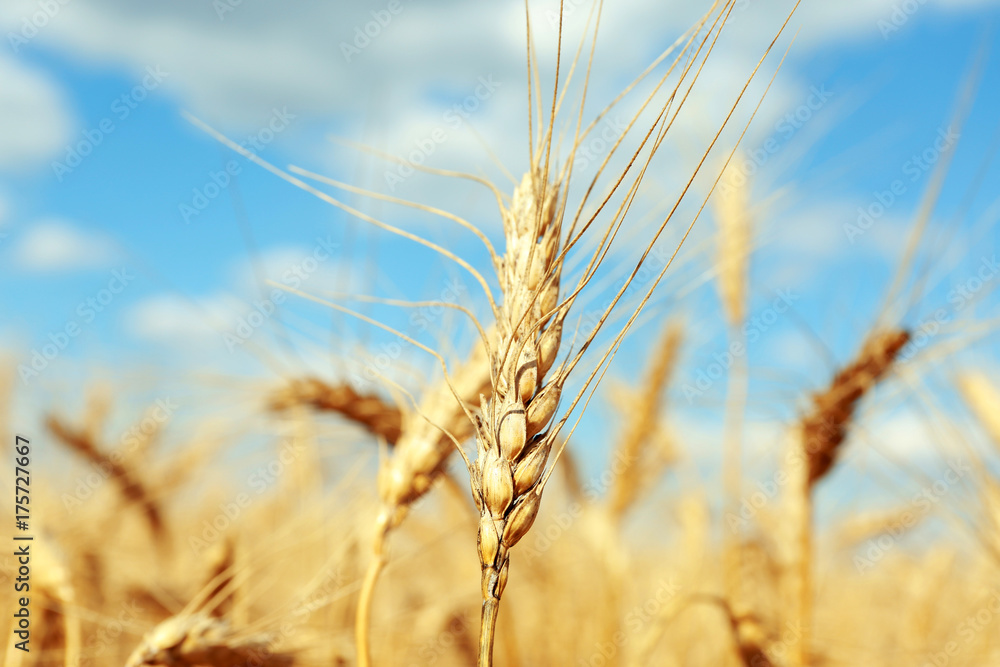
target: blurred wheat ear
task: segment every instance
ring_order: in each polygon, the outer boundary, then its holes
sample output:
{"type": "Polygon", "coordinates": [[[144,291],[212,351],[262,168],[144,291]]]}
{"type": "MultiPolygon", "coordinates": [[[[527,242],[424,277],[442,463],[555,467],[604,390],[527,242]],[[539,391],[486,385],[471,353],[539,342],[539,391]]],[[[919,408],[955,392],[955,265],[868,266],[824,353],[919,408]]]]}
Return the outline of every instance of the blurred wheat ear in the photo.
{"type": "Polygon", "coordinates": [[[854,360],[835,375],[827,389],[813,396],[811,410],[799,421],[797,434],[793,441],[793,456],[789,457],[789,490],[786,509],[790,534],[785,545],[791,555],[786,563],[787,604],[798,630],[796,640],[790,650],[796,665],[804,667],[812,663],[810,636],[812,629],[812,577],[813,563],[812,493],[816,484],[832,470],[848,434],[855,411],[862,398],[891,371],[899,353],[910,339],[910,333],[903,329],[872,332],[865,341],[854,360]]]}

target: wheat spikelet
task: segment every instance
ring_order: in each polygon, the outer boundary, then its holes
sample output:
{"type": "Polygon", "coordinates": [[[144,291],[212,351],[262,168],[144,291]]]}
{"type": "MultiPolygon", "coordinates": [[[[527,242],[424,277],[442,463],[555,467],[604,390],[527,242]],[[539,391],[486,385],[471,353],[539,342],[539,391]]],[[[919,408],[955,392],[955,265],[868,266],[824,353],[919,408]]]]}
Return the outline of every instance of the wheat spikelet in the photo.
{"type": "Polygon", "coordinates": [[[959,387],[966,402],[974,414],[986,430],[995,443],[1000,447],[1000,392],[984,373],[969,373],[962,375],[959,379],[959,387]]]}
{"type": "Polygon", "coordinates": [[[272,647],[272,638],[267,635],[245,636],[233,629],[227,621],[199,613],[174,616],[162,622],[146,635],[127,661],[126,667],[158,666],[171,667],[243,667],[247,665],[259,665],[263,667],[287,667],[294,664],[294,656],[289,652],[275,651],[272,647]]]}
{"type": "Polygon", "coordinates": [[[275,392],[269,397],[269,408],[275,411],[289,410],[294,406],[305,405],[317,410],[337,412],[346,418],[361,425],[373,434],[392,444],[396,443],[401,433],[402,415],[399,409],[387,403],[377,396],[359,393],[347,384],[331,385],[318,378],[307,377],[290,380],[286,386],[275,392]]]}

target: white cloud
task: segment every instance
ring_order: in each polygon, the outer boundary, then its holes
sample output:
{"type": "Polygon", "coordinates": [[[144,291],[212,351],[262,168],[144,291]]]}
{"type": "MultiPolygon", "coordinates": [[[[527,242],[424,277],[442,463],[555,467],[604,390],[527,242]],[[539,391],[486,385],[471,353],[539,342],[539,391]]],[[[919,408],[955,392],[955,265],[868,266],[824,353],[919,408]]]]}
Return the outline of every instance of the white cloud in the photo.
{"type": "MultiPolygon", "coordinates": [[[[401,12],[390,16],[384,9],[387,3],[285,3],[279,7],[263,0],[244,0],[221,17],[211,3],[136,3],[129,0],[74,0],[43,26],[33,40],[99,63],[123,63],[138,73],[152,64],[172,73],[167,84],[196,112],[223,123],[261,123],[275,106],[288,106],[292,112],[327,117],[345,112],[366,113],[383,128],[395,127],[435,91],[459,88],[490,72],[523,94],[524,62],[523,4],[515,0],[484,5],[445,1],[426,3],[401,2],[401,12]],[[481,39],[484,34],[494,35],[488,44],[481,39]]],[[[655,49],[668,44],[694,21],[710,3],[623,0],[605,7],[593,79],[615,88],[642,68],[655,49]]],[[[895,0],[847,0],[834,3],[804,3],[792,23],[791,31],[803,27],[795,53],[803,53],[830,40],[852,38],[882,39],[876,22],[891,17],[895,0]]],[[[746,1],[738,4],[723,42],[736,45],[747,64],[766,42],[794,3],[746,1]]],[[[541,61],[550,76],[554,60],[555,32],[545,14],[559,8],[556,0],[531,3],[541,61]]],[[[0,11],[0,26],[16,33],[38,8],[35,0],[9,0],[0,11]]],[[[571,55],[590,7],[586,2],[567,18],[566,55],[571,55]]],[[[986,3],[929,0],[920,13],[986,3]]]]}
{"type": "Polygon", "coordinates": [[[69,139],[72,127],[72,120],[66,108],[61,91],[51,79],[40,71],[26,66],[0,53],[0,150],[0,170],[20,170],[36,167],[64,147],[69,139]]]}
{"type": "Polygon", "coordinates": [[[265,280],[314,293],[323,291],[332,292],[346,287],[345,280],[362,269],[361,262],[344,261],[339,255],[339,245],[332,234],[316,237],[313,247],[297,246],[275,246],[261,249],[254,258],[242,258],[236,261],[231,269],[232,283],[241,293],[255,294],[259,288],[258,280],[265,280]]]}
{"type": "Polygon", "coordinates": [[[175,294],[166,293],[148,297],[131,306],[125,315],[125,328],[131,335],[147,341],[178,346],[200,345],[214,341],[222,344],[224,330],[232,327],[232,323],[245,314],[237,298],[224,294],[217,294],[199,298],[188,298],[175,294]]]}
{"type": "MultiPolygon", "coordinates": [[[[349,137],[362,137],[392,154],[405,154],[442,124],[442,115],[454,101],[474,91],[479,77],[493,76],[503,87],[473,114],[472,123],[506,166],[516,173],[526,165],[523,4],[517,1],[471,4],[449,0],[421,3],[404,1],[398,14],[385,14],[386,3],[286,3],[280,6],[261,0],[244,0],[220,16],[212,3],[139,3],[129,0],[74,0],[38,30],[31,44],[59,50],[80,61],[130,69],[138,75],[151,65],[169,73],[162,90],[177,97],[181,104],[234,136],[262,127],[276,107],[297,115],[296,128],[283,138],[289,140],[316,120],[349,137]]],[[[710,3],[623,0],[605,7],[589,92],[591,114],[608,101],[662,49],[680,35],[710,3]]],[[[707,130],[715,128],[744,73],[749,71],[794,1],[740,0],[708,67],[698,100],[691,100],[692,112],[681,118],[673,134],[692,150],[701,147],[707,130]]],[[[883,40],[876,23],[890,17],[898,0],[846,0],[839,2],[803,3],[778,49],[801,27],[791,58],[802,58],[834,41],[883,40]]],[[[471,171],[490,167],[486,153],[474,135],[464,130],[455,130],[428,163],[471,171]]],[[[555,30],[546,15],[558,9],[558,0],[535,0],[531,3],[543,82],[551,79],[555,57],[555,30]]],[[[770,94],[769,108],[781,110],[799,102],[810,83],[796,80],[793,66],[782,72],[770,94]]],[[[0,28],[17,33],[38,8],[36,0],[7,0],[0,9],[0,28]]],[[[316,141],[314,134],[302,143],[305,151],[320,159],[334,160],[333,172],[355,161],[356,155],[316,141]]],[[[565,20],[564,63],[574,52],[590,6],[585,1],[565,20]]],[[[405,195],[418,188],[424,202],[455,189],[448,179],[420,179],[405,183],[405,195]]],[[[965,10],[997,0],[930,0],[917,11],[922,17],[936,12],[965,10]]],[[[378,164],[374,187],[385,190],[382,164],[378,164]]],[[[563,111],[572,116],[571,94],[563,111]]],[[[756,125],[766,125],[766,107],[756,125]]]]}
{"type": "Polygon", "coordinates": [[[114,261],[116,254],[115,246],[111,240],[104,236],[81,230],[70,223],[59,219],[50,219],[34,223],[22,234],[13,250],[15,263],[21,269],[33,272],[51,272],[79,270],[105,267],[114,261]]]}

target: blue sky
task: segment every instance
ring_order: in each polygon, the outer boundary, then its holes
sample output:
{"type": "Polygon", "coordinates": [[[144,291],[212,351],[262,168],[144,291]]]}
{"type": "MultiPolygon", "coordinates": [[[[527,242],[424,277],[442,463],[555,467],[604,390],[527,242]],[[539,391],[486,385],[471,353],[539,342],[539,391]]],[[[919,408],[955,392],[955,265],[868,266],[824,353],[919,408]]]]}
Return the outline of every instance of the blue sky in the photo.
{"type": "MultiPolygon", "coordinates": [[[[330,356],[374,359],[392,338],[290,294],[244,344],[226,340],[273,290],[259,286],[262,277],[317,294],[350,292],[411,299],[439,299],[457,284],[458,301],[484,313],[484,300],[470,277],[427,250],[371,228],[229,152],[181,116],[187,110],[238,141],[255,136],[259,156],[281,167],[293,163],[347,182],[460,212],[499,240],[496,204],[480,186],[419,174],[391,189],[391,165],[328,139],[334,135],[403,156],[441,130],[428,165],[481,172],[510,191],[479,137],[517,177],[526,163],[522,4],[402,3],[385,19],[388,3],[298,3],[293,7],[247,0],[219,16],[212,3],[74,0],[58,7],[36,34],[24,30],[45,3],[11,2],[0,13],[5,42],[0,59],[0,174],[0,312],[0,345],[16,367],[79,328],[41,373],[15,378],[15,390],[35,408],[56,401],[73,405],[96,367],[128,387],[133,368],[162,379],[197,373],[271,380],[281,373],[310,371],[337,378],[353,371],[330,356]],[[363,48],[345,49],[374,17],[386,23],[363,48]],[[448,110],[471,100],[475,109],[456,127],[448,110]],[[118,294],[115,270],[132,277],[118,294]],[[89,152],[68,170],[75,150],[89,152]]],[[[836,363],[848,359],[879,312],[932,171],[912,164],[948,127],[982,45],[977,92],[928,232],[932,291],[903,304],[903,323],[916,328],[947,307],[948,339],[970,321],[995,319],[997,300],[990,279],[955,313],[956,295],[997,252],[997,163],[989,160],[1000,108],[1000,55],[993,47],[1000,2],[804,2],[778,49],[799,35],[746,140],[746,150],[766,149],[751,182],[758,243],[752,261],[751,316],[764,314],[781,289],[795,293],[794,317],[782,317],[750,346],[751,388],[749,438],[773,443],[773,431],[795,415],[806,392],[822,386],[836,363]],[[847,228],[899,179],[899,191],[870,229],[853,239],[847,228]],[[803,113],[790,132],[782,118],[803,113]],[[964,200],[972,183],[982,183],[969,203],[964,200]]],[[[688,404],[683,389],[729,345],[712,275],[714,221],[707,212],[612,371],[627,378],[642,372],[647,351],[666,318],[685,322],[689,341],[671,400],[679,427],[708,443],[718,434],[725,381],[688,404]]],[[[743,2],[738,7],[692,99],[651,171],[637,219],[674,193],[791,4],[743,2]]],[[[695,4],[631,0],[606,7],[587,112],[596,111],[696,18],[695,4]]],[[[485,270],[487,257],[471,235],[445,221],[344,193],[343,201],[441,243],[485,270]]],[[[948,402],[947,375],[961,363],[996,370],[996,340],[990,331],[943,364],[928,360],[925,377],[939,379],[948,402]]],[[[470,340],[468,326],[450,314],[433,317],[421,340],[460,348],[470,340]]],[[[770,57],[719,147],[730,148],[781,55],[770,57]]],[[[910,390],[897,387],[875,415],[913,439],[912,418],[900,413],[910,390]]],[[[558,3],[544,2],[534,10],[544,76],[551,78],[554,35],[544,16],[558,3]]],[[[638,251],[649,227],[638,225],[608,264],[607,285],[638,251]]],[[[354,303],[357,308],[405,330],[413,325],[399,309],[354,303]]],[[[593,411],[588,464],[598,466],[606,414],[593,411]]],[[[677,222],[685,225],[705,192],[702,178],[677,222]]],[[[578,36],[585,7],[567,17],[567,31],[578,36]]],[[[393,366],[390,373],[415,387],[410,370],[393,366]]],[[[418,377],[434,366],[420,358],[418,377]]],[[[228,404],[220,392],[209,403],[228,404]]]]}

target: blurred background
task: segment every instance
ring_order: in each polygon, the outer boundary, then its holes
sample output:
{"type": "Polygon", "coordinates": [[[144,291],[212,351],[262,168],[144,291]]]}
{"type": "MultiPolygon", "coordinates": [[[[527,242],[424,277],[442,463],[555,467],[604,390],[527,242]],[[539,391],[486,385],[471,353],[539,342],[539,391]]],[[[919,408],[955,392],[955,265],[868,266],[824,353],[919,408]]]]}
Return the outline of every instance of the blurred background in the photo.
{"type": "MultiPolygon", "coordinates": [[[[4,0],[0,12],[0,342],[13,429],[41,435],[45,414],[81,415],[94,395],[114,396],[105,431],[112,443],[124,443],[147,405],[169,405],[156,428],[171,442],[189,441],[209,423],[236,445],[220,455],[210,483],[246,474],[273,427],[257,428],[262,396],[284,379],[309,375],[387,396],[386,378],[417,393],[439,369],[434,359],[386,332],[286,289],[344,304],[456,359],[468,352],[475,331],[458,311],[433,307],[405,309],[358,297],[441,301],[464,305],[488,322],[489,310],[479,285],[454,262],[331,205],[253,164],[190,122],[196,118],[281,169],[291,164],[364,189],[463,215],[502,248],[501,220],[492,192],[476,183],[414,170],[396,160],[481,175],[509,194],[529,164],[525,7],[519,2],[180,0],[4,0]]],[[[967,369],[997,378],[997,326],[1000,58],[995,42],[1000,3],[990,0],[807,0],[797,9],[741,101],[634,286],[584,365],[589,373],[697,215],[699,220],[629,335],[574,436],[573,450],[584,480],[599,480],[622,422],[617,408],[644,373],[665,325],[683,328],[683,344],[663,405],[677,457],[657,495],[719,487],[730,369],[746,363],[749,386],[742,431],[746,485],[769,478],[781,456],[783,434],[876,325],[908,328],[913,336],[897,378],[866,404],[844,462],[817,491],[817,521],[824,526],[856,512],[898,507],[945,471],[956,452],[989,452],[989,437],[962,402],[955,378],[967,369]],[[728,176],[745,192],[752,229],[743,353],[736,352],[717,289],[719,224],[712,203],[699,215],[725,158],[739,142],[728,176]],[[925,220],[912,257],[905,250],[925,220]]],[[[630,217],[605,266],[581,297],[571,322],[594,323],[676,201],[794,3],[775,0],[738,0],[722,36],[648,171],[630,217]]],[[[582,112],[586,124],[707,11],[708,3],[621,0],[604,7],[582,112]]],[[[625,137],[598,182],[601,191],[623,167],[666,98],[653,87],[667,69],[662,64],[612,110],[577,152],[570,201],[577,201],[618,138],[625,137]]],[[[447,220],[354,191],[316,185],[355,210],[441,244],[491,277],[489,257],[473,235],[447,220]]],[[[321,457],[330,485],[350,472],[373,484],[377,450],[362,432],[341,431],[321,457]]],[[[558,1],[530,2],[544,104],[548,110],[557,54],[558,1]]],[[[565,162],[582,97],[589,43],[563,102],[554,159],[565,162]]],[[[591,5],[570,0],[565,7],[562,80],[583,36],[591,5]]],[[[935,534],[975,541],[952,520],[972,511],[956,502],[913,543],[917,549],[935,534]]],[[[52,479],[73,480],[68,456],[42,444],[37,453],[52,479]]],[[[582,272],[582,253],[569,261],[571,277],[582,272]]]]}
{"type": "MultiPolygon", "coordinates": [[[[15,369],[14,395],[24,424],[48,405],[78,403],[81,387],[96,374],[126,382],[130,396],[190,374],[263,379],[294,370],[362,377],[364,369],[330,352],[343,349],[370,361],[393,337],[291,294],[249,332],[239,325],[270,292],[266,279],[315,294],[366,294],[413,299],[439,298],[452,282],[458,301],[483,313],[484,298],[461,269],[411,242],[386,234],[282,181],[225,148],[181,117],[186,110],[279,167],[292,163],[338,180],[462,214],[497,241],[500,219],[491,193],[474,184],[416,172],[344,143],[354,142],[435,167],[481,173],[509,192],[512,186],[498,164],[519,179],[527,163],[524,9],[521,3],[400,2],[390,10],[379,3],[147,2],[10,0],[0,11],[6,46],[0,53],[0,226],[3,282],[0,345],[15,369]]],[[[953,290],[969,281],[996,250],[995,144],[1000,56],[991,49],[998,4],[984,1],[802,3],[719,144],[731,149],[785,49],[794,43],[742,145],[741,166],[756,206],[749,316],[762,313],[783,289],[794,297],[794,315],[757,327],[763,334],[748,343],[752,382],[749,418],[766,430],[795,415],[796,402],[849,356],[881,308],[936,161],[934,144],[954,123],[964,84],[975,91],[934,216],[932,253],[905,278],[925,277],[924,292],[901,305],[902,323],[917,328],[943,307],[951,319],[996,307],[990,282],[957,314],[953,290]],[[881,213],[878,196],[898,179],[903,186],[881,213]],[[874,203],[875,219],[861,216],[874,203]]],[[[616,248],[604,287],[614,287],[678,192],[792,4],[785,2],[738,2],[718,46],[645,180],[645,208],[633,212],[628,242],[616,248]]],[[[604,10],[584,116],[594,116],[705,10],[699,3],[620,2],[604,10]]],[[[681,374],[692,384],[729,345],[711,276],[714,226],[706,213],[639,324],[668,317],[685,321],[691,332],[681,374]]],[[[447,221],[343,191],[343,202],[441,243],[481,268],[487,257],[473,236],[447,221]]],[[[694,445],[716,428],[726,382],[675,390],[694,455],[711,457],[716,449],[694,445]]],[[[546,90],[553,75],[558,2],[532,4],[536,44],[546,90]]],[[[913,457],[929,446],[912,416],[900,411],[879,447],[913,457]]],[[[469,328],[449,310],[421,329],[422,340],[461,347],[469,328]]],[[[593,174],[609,148],[597,132],[577,157],[576,184],[593,174]]],[[[604,139],[615,138],[652,85],[646,82],[605,120],[604,139]]],[[[232,411],[235,403],[203,383],[184,411],[232,411]]],[[[574,54],[590,6],[569,3],[564,57],[574,54]]],[[[701,202],[709,180],[704,178],[666,233],[674,242],[701,202]]],[[[410,312],[354,302],[357,308],[405,330],[410,312]]],[[[969,362],[994,368],[995,337],[978,335],[969,362]]],[[[615,367],[629,375],[642,367],[641,343],[618,354],[615,367]]],[[[608,300],[595,284],[579,310],[583,316],[608,300]]],[[[639,326],[633,338],[649,341],[652,327],[639,326]]],[[[580,87],[566,101],[575,116],[580,87]]],[[[434,363],[409,353],[406,364],[434,363]]]]}

